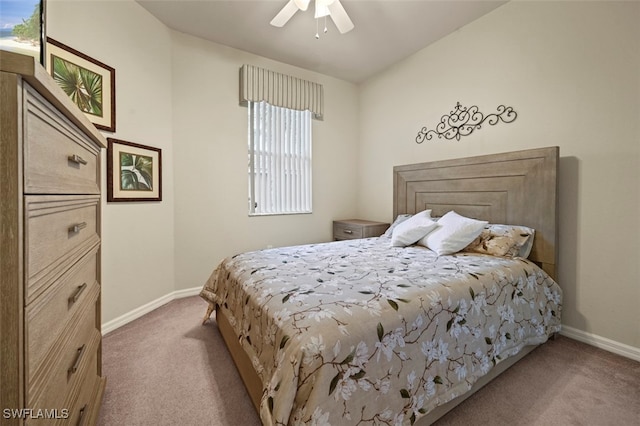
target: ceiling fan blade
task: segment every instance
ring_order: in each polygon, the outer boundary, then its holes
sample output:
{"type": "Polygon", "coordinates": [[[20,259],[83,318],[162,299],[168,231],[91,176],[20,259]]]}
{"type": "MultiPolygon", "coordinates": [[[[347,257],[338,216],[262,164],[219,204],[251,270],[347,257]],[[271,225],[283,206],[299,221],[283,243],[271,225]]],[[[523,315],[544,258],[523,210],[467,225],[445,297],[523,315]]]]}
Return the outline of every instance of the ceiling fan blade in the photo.
{"type": "Polygon", "coordinates": [[[327,6],[330,12],[330,15],[334,22],[340,33],[344,34],[350,31],[355,27],[339,0],[336,0],[327,6]]]}
{"type": "Polygon", "coordinates": [[[277,27],[283,27],[299,9],[294,0],[289,0],[288,2],[281,10],[272,20],[270,24],[277,27]]]}

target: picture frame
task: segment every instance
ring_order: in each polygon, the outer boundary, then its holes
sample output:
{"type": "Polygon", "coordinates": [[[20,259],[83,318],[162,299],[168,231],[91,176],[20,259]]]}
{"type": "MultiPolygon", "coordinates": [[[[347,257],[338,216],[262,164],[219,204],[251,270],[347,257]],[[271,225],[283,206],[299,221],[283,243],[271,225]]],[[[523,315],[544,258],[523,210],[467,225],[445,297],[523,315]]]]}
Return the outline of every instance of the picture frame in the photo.
{"type": "Polygon", "coordinates": [[[107,202],[116,202],[162,201],[162,164],[161,149],[135,143],[112,138],[107,138],[108,145],[107,150],[107,202]]]}
{"type": "Polygon", "coordinates": [[[19,1],[11,0],[0,0],[0,45],[0,50],[4,50],[35,57],[37,61],[44,66],[46,58],[45,52],[46,50],[46,0],[23,0],[19,1]]]}
{"type": "Polygon", "coordinates": [[[116,132],[116,110],[115,69],[54,39],[47,37],[46,49],[47,53],[46,64],[47,72],[53,77],[55,81],[95,126],[97,129],[112,132],[116,132]],[[78,90],[78,81],[82,82],[82,90],[78,90]]]}

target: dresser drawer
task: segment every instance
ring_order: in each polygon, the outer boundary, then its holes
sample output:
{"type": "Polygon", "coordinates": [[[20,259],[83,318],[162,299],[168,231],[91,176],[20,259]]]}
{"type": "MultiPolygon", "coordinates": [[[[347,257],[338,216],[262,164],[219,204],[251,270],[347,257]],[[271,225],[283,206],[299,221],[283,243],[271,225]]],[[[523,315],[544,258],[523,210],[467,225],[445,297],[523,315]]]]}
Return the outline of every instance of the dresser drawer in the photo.
{"type": "Polygon", "coordinates": [[[68,422],[64,423],[70,425],[89,425],[89,419],[96,418],[98,413],[94,411],[99,408],[96,404],[100,390],[101,380],[98,374],[97,363],[97,351],[93,355],[85,377],[76,399],[72,403],[66,404],[70,409],[68,422]]]}
{"type": "Polygon", "coordinates": [[[27,280],[26,299],[28,304],[90,249],[99,242],[99,196],[25,196],[25,230],[26,272],[27,280]]]}
{"type": "Polygon", "coordinates": [[[50,103],[42,97],[29,86],[27,86],[25,101],[26,112],[24,126],[24,171],[25,193],[50,194],[98,194],[100,190],[100,169],[99,158],[100,150],[72,123],[52,107],[50,103]]]}
{"type": "Polygon", "coordinates": [[[347,239],[354,239],[363,238],[363,230],[362,226],[354,225],[349,223],[339,222],[334,222],[334,239],[342,240],[347,239]]]}
{"type": "Polygon", "coordinates": [[[68,396],[68,400],[62,403],[54,409],[48,409],[55,417],[46,418],[27,419],[26,424],[35,426],[44,425],[48,426],[52,425],[71,426],[89,425],[88,420],[97,417],[95,412],[97,399],[100,388],[101,379],[98,375],[98,351],[93,351],[82,375],[79,379],[82,383],[76,383],[75,387],[68,396]]]}
{"type": "Polygon", "coordinates": [[[55,349],[47,355],[44,361],[36,371],[28,371],[28,381],[27,406],[36,408],[68,408],[63,406],[65,402],[69,401],[72,390],[79,386],[88,368],[93,368],[93,375],[97,374],[96,369],[95,355],[98,349],[101,336],[96,324],[96,308],[97,292],[93,292],[93,299],[87,302],[87,307],[74,322],[74,326],[68,328],[62,339],[55,349]]]}
{"type": "Polygon", "coordinates": [[[64,329],[71,326],[70,319],[81,307],[86,305],[87,298],[99,291],[94,288],[98,286],[98,260],[97,255],[98,247],[96,247],[86,255],[71,268],[56,284],[52,286],[31,304],[26,309],[26,316],[27,320],[25,325],[26,345],[29,354],[28,361],[29,371],[35,371],[49,352],[53,343],[60,335],[64,329]]]}

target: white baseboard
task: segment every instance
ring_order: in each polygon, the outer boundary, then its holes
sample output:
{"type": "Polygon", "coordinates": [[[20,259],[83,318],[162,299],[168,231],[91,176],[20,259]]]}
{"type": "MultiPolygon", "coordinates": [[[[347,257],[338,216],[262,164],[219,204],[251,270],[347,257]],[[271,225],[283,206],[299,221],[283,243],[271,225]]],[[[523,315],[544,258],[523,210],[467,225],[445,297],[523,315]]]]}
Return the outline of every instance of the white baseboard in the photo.
{"type": "Polygon", "coordinates": [[[563,324],[560,334],[565,336],[610,352],[638,361],[640,361],[640,348],[635,347],[617,342],[603,337],[570,327],[563,324]]]}
{"type": "Polygon", "coordinates": [[[115,330],[120,327],[156,309],[173,300],[200,294],[202,287],[189,288],[191,289],[178,290],[168,294],[150,302],[112,320],[102,324],[101,331],[103,335],[115,330]]]}

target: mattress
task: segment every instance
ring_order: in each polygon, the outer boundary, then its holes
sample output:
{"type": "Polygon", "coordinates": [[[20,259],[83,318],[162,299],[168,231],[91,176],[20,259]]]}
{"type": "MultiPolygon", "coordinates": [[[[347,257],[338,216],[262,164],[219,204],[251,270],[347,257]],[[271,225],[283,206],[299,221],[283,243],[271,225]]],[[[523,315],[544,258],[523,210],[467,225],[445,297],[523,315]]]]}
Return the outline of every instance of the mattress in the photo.
{"type": "Polygon", "coordinates": [[[217,266],[201,292],[202,297],[222,309],[264,386],[259,415],[264,425],[287,424],[411,424],[437,407],[468,391],[475,382],[503,360],[518,353],[524,346],[540,344],[560,329],[562,290],[544,271],[529,260],[463,253],[441,257],[422,246],[390,247],[389,237],[383,237],[263,250],[241,254],[225,259],[217,266]]]}

